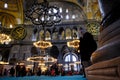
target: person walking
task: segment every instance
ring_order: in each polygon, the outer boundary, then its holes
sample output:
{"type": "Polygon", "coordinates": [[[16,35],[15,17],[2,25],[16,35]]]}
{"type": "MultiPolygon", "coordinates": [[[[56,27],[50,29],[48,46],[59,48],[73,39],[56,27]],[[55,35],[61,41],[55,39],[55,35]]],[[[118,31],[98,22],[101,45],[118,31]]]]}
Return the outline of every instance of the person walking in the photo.
{"type": "Polygon", "coordinates": [[[81,62],[83,69],[83,73],[85,78],[86,77],[85,72],[85,68],[91,65],[91,63],[90,59],[91,55],[97,48],[97,44],[95,40],[94,39],[93,35],[91,33],[87,32],[88,31],[84,28],[80,28],[80,32],[81,36],[80,38],[80,42],[79,46],[80,44],[79,51],[80,49],[81,62]]]}

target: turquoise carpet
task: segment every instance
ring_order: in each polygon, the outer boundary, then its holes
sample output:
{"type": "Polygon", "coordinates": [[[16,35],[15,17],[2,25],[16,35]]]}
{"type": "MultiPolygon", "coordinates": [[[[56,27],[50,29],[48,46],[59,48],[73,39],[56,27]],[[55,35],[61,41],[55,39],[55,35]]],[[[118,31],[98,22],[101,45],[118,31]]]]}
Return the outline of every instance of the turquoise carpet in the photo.
{"type": "Polygon", "coordinates": [[[32,76],[18,77],[0,77],[0,80],[88,80],[86,78],[82,78],[84,77],[80,75],[75,75],[73,76],[54,76],[56,77],[50,76],[32,76]]]}

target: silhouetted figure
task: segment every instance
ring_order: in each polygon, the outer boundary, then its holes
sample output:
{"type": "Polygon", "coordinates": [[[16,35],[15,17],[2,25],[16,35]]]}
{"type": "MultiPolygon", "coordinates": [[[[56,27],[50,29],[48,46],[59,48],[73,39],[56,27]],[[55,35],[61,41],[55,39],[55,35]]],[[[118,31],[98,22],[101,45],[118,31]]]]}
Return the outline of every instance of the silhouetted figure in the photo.
{"type": "Polygon", "coordinates": [[[32,76],[33,75],[32,70],[33,69],[28,68],[27,72],[27,76],[32,76]]]}
{"type": "Polygon", "coordinates": [[[3,75],[6,76],[8,75],[8,71],[5,67],[3,75]]]}
{"type": "Polygon", "coordinates": [[[51,75],[49,67],[45,72],[45,75],[50,76],[51,75]]]}
{"type": "Polygon", "coordinates": [[[52,69],[51,72],[51,76],[55,76],[56,74],[55,73],[55,69],[52,69]]]}
{"type": "Polygon", "coordinates": [[[59,75],[59,73],[58,64],[56,62],[54,66],[55,71],[55,75],[59,75]]]}
{"type": "Polygon", "coordinates": [[[61,74],[61,76],[65,76],[65,71],[62,67],[61,74]]]}
{"type": "Polygon", "coordinates": [[[80,28],[80,33],[81,31],[80,35],[81,33],[80,44],[80,50],[81,60],[83,68],[84,77],[86,77],[85,74],[85,68],[91,65],[91,63],[90,58],[92,53],[97,49],[97,45],[95,39],[94,41],[93,35],[85,30],[86,29],[80,28]]]}
{"type": "Polygon", "coordinates": [[[0,70],[0,75],[1,77],[3,72],[1,71],[3,71],[1,67],[0,70]]]}
{"type": "MultiPolygon", "coordinates": [[[[53,73],[54,73],[54,76],[59,75],[58,63],[56,61],[51,67],[51,73],[53,73]]],[[[53,75],[53,74],[52,74],[52,75],[53,75]]]]}
{"type": "Polygon", "coordinates": [[[42,75],[41,74],[41,68],[39,66],[37,73],[38,76],[42,75]]]}
{"type": "Polygon", "coordinates": [[[19,77],[20,75],[20,65],[16,65],[16,77],[19,77]]]}
{"type": "Polygon", "coordinates": [[[15,71],[14,67],[11,67],[10,71],[10,75],[13,77],[15,73],[15,71]]]}
{"type": "Polygon", "coordinates": [[[26,67],[23,65],[22,65],[20,70],[20,74],[22,75],[19,76],[23,76],[21,77],[26,76],[26,67]]]}

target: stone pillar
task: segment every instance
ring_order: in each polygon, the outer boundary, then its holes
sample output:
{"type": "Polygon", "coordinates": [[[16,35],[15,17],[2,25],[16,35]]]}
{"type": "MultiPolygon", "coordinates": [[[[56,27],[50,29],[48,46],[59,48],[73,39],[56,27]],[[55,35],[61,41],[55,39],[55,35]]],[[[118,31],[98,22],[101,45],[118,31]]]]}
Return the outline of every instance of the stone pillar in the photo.
{"type": "Polygon", "coordinates": [[[98,0],[100,10],[103,17],[103,19],[101,23],[102,27],[106,27],[115,21],[120,18],[119,13],[120,15],[120,10],[119,12],[120,8],[120,5],[119,7],[120,3],[120,0],[98,0]]]}
{"type": "Polygon", "coordinates": [[[99,48],[92,54],[92,58],[91,58],[93,63],[95,63],[101,61],[110,59],[115,57],[120,56],[120,34],[119,36],[120,32],[120,26],[119,28],[120,24],[120,8],[119,6],[120,0],[98,0],[100,5],[101,5],[100,8],[103,12],[105,16],[103,19],[103,22],[101,23],[101,27],[103,27],[103,28],[100,33],[99,40],[98,38],[99,42],[99,48]],[[113,6],[108,6],[111,5],[113,6]],[[119,16],[118,14],[119,12],[119,16]]]}
{"type": "Polygon", "coordinates": [[[85,69],[86,73],[86,76],[88,80],[119,80],[120,78],[120,0],[98,0],[100,5],[101,12],[103,15],[103,19],[101,23],[101,26],[102,30],[100,31],[99,40],[98,38],[99,42],[98,45],[99,43],[99,45],[97,50],[93,53],[91,57],[91,59],[92,63],[94,64],[89,67],[85,69]]]}
{"type": "Polygon", "coordinates": [[[117,0],[98,0],[99,4],[99,6],[102,16],[105,17],[111,10],[115,5],[114,6],[114,2],[117,0]]]}

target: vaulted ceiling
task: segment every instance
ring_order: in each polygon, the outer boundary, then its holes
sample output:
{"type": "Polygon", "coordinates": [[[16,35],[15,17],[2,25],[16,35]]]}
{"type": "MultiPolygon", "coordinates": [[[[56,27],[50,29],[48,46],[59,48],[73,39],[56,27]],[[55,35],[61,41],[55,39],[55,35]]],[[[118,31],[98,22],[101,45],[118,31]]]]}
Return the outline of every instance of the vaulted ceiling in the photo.
{"type": "MultiPolygon", "coordinates": [[[[25,22],[25,16],[24,12],[31,7],[34,2],[37,1],[37,0],[0,0],[0,23],[2,23],[2,26],[5,27],[10,28],[11,24],[14,28],[17,24],[24,24],[25,22]],[[5,4],[7,4],[6,8],[5,6],[4,8],[5,4]]],[[[80,7],[86,16],[87,20],[90,21],[90,20],[95,21],[101,21],[102,18],[100,12],[98,5],[98,4],[97,0],[46,0],[49,2],[55,1],[56,2],[58,1],[62,2],[60,1],[65,2],[69,2],[75,4],[80,7]]],[[[6,51],[5,49],[6,52],[3,52],[4,47],[5,47],[7,46],[5,46],[1,48],[0,49],[0,53],[8,53],[10,51],[9,46],[10,48],[10,44],[8,47],[7,45],[8,49],[6,47],[6,51]]],[[[54,57],[58,56],[58,54],[54,55],[54,51],[55,52],[58,52],[59,53],[56,48],[55,45],[51,51],[52,54],[50,54],[54,57]]],[[[42,0],[38,0],[38,2],[40,3],[44,1],[42,0]]],[[[75,5],[71,5],[72,8],[75,5]]],[[[67,5],[66,7],[68,7],[67,5]]]]}
{"type": "Polygon", "coordinates": [[[0,21],[2,22],[2,26],[10,27],[10,23],[13,27],[14,26],[17,24],[22,24],[23,22],[23,0],[0,0],[0,5],[1,3],[0,8],[0,21]],[[5,8],[4,6],[6,2],[8,5],[9,6],[5,8]]]}
{"type": "MultiPolygon", "coordinates": [[[[2,26],[9,27],[10,27],[11,24],[13,27],[17,24],[24,24],[24,18],[25,20],[24,15],[24,11],[30,7],[35,1],[38,1],[36,0],[0,0],[0,5],[1,3],[0,8],[0,21],[2,24],[2,26]],[[8,6],[6,9],[4,6],[6,2],[8,5],[8,6]]],[[[101,16],[100,11],[98,7],[98,3],[97,0],[62,0],[64,1],[66,1],[74,3],[82,8],[88,20],[94,20],[99,21],[101,20],[101,16]]],[[[61,0],[48,0],[48,2],[53,1],[61,1],[61,0]]],[[[38,0],[39,3],[44,1],[42,0],[38,0]]]]}

